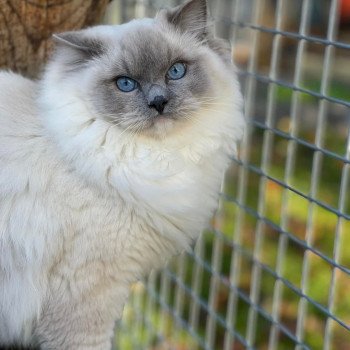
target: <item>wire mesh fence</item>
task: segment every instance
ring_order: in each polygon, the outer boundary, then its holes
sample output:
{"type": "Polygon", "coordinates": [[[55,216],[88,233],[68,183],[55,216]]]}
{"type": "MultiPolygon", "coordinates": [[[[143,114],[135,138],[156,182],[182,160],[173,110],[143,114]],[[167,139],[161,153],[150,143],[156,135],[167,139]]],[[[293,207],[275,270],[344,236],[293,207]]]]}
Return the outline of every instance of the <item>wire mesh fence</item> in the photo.
{"type": "MultiPolygon", "coordinates": [[[[350,53],[349,2],[345,0],[211,0],[210,5],[218,35],[231,41],[245,98],[245,114],[248,126],[238,158],[233,157],[222,192],[220,206],[211,226],[203,235],[192,252],[180,256],[159,273],[154,272],[145,282],[136,284],[117,331],[114,345],[118,349],[328,349],[350,349],[350,128],[350,53]]],[[[123,22],[135,17],[152,16],[159,7],[176,5],[182,1],[137,1],[115,0],[108,14],[108,21],[123,22]]]]}

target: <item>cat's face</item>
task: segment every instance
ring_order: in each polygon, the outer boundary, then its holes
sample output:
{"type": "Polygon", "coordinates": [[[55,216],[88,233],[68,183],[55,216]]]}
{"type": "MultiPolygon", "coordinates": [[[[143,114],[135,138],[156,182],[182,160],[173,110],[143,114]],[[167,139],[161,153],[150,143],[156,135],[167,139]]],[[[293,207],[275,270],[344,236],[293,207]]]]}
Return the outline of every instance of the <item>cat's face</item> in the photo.
{"type": "Polygon", "coordinates": [[[201,109],[213,104],[231,81],[227,77],[227,70],[230,66],[229,52],[222,42],[212,36],[207,25],[207,15],[206,0],[193,0],[175,9],[161,11],[155,19],[137,20],[121,26],[101,26],[78,32],[64,33],[55,37],[59,44],[56,54],[56,62],[60,62],[63,75],[72,75],[75,80],[81,76],[81,98],[94,109],[97,117],[102,118],[122,129],[132,133],[141,133],[152,136],[163,136],[172,130],[190,122],[201,109]]]}
{"type": "Polygon", "coordinates": [[[148,23],[131,29],[120,40],[110,52],[100,59],[100,66],[94,80],[94,94],[91,98],[98,112],[110,121],[125,129],[151,132],[166,127],[170,127],[175,122],[181,122],[194,110],[198,108],[201,101],[210,94],[210,79],[205,57],[200,49],[196,49],[195,44],[189,40],[185,43],[171,41],[171,34],[162,32],[162,26],[148,23]]]}

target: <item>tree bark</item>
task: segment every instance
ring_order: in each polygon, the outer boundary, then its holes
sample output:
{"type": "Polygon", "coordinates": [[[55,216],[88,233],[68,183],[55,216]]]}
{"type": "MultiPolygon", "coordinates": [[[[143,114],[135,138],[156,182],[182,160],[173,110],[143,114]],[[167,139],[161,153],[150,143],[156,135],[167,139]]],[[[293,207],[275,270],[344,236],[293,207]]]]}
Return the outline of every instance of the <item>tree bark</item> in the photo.
{"type": "Polygon", "coordinates": [[[0,69],[7,68],[31,77],[37,76],[48,57],[52,49],[53,44],[50,36],[54,33],[78,29],[100,23],[109,0],[0,0],[0,69]]]}

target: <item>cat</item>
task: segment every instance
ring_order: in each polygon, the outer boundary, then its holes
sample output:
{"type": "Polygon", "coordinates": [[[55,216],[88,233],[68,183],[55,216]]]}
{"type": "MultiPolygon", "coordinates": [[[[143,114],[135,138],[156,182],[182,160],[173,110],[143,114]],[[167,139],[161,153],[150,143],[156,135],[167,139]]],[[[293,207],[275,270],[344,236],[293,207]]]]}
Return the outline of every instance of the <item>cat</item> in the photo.
{"type": "Polygon", "coordinates": [[[103,25],[55,35],[56,48],[40,80],[34,81],[11,72],[0,72],[0,345],[20,344],[26,346],[38,345],[42,349],[110,349],[114,323],[120,317],[131,285],[153,269],[162,267],[170,257],[192,246],[193,242],[207,225],[217,205],[221,182],[243,132],[242,98],[228,43],[214,37],[205,0],[191,0],[175,8],[160,10],[154,19],[138,19],[122,25],[103,25]]]}

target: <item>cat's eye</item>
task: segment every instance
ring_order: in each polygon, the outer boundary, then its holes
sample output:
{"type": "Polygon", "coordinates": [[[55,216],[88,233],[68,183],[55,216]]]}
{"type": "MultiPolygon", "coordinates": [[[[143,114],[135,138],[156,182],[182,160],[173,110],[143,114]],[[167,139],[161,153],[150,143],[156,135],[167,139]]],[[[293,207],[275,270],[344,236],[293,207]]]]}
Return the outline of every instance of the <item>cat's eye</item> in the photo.
{"type": "Polygon", "coordinates": [[[119,77],[116,82],[118,89],[124,92],[130,92],[136,89],[137,85],[137,82],[134,80],[128,77],[119,77]]]}
{"type": "Polygon", "coordinates": [[[186,73],[186,66],[184,63],[178,62],[171,66],[167,73],[167,77],[172,80],[177,80],[182,78],[186,73]]]}

